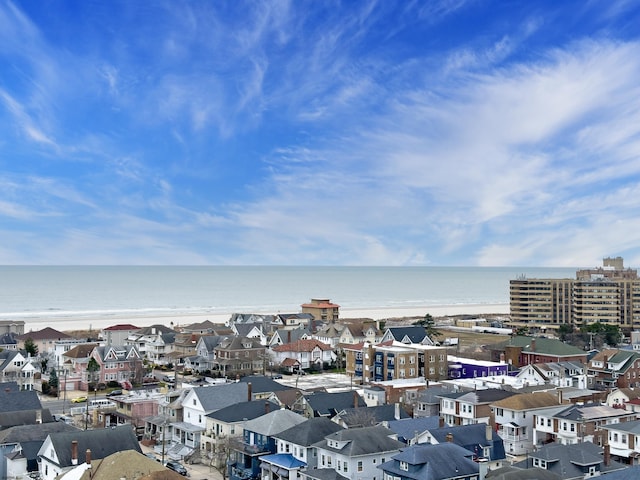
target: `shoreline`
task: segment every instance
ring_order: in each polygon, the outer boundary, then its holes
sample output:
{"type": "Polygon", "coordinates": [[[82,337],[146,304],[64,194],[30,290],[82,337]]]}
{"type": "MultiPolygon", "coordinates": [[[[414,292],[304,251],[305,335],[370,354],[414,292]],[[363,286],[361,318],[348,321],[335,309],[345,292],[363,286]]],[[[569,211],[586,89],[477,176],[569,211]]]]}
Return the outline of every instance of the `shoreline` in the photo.
{"type": "MultiPolygon", "coordinates": [[[[245,313],[243,312],[230,312],[220,313],[195,312],[179,314],[119,315],[111,315],[103,317],[93,316],[67,316],[60,318],[53,316],[46,317],[17,319],[25,322],[25,333],[50,327],[60,331],[99,330],[112,326],[123,324],[131,324],[141,328],[157,324],[162,324],[175,327],[204,322],[208,320],[215,324],[224,325],[230,318],[233,313],[245,313]]],[[[404,307],[364,307],[340,308],[340,319],[354,319],[365,318],[375,320],[384,320],[407,317],[422,317],[429,313],[433,318],[461,315],[481,316],[486,315],[509,315],[509,304],[460,304],[458,305],[432,305],[404,307]]],[[[273,314],[275,313],[255,311],[256,314],[273,314]]]]}

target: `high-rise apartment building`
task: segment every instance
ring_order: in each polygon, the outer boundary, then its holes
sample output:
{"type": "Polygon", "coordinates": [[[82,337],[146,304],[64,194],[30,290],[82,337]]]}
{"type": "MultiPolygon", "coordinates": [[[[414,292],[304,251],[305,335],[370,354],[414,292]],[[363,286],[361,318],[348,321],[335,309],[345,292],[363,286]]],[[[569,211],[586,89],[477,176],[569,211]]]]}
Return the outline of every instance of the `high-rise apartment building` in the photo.
{"type": "Polygon", "coordinates": [[[603,266],[592,269],[577,270],[575,279],[532,279],[520,278],[510,281],[510,308],[512,324],[533,327],[556,327],[563,324],[572,324],[577,326],[598,322],[618,325],[622,328],[631,329],[640,327],[640,280],[635,269],[625,269],[621,257],[603,259],[603,266]]]}

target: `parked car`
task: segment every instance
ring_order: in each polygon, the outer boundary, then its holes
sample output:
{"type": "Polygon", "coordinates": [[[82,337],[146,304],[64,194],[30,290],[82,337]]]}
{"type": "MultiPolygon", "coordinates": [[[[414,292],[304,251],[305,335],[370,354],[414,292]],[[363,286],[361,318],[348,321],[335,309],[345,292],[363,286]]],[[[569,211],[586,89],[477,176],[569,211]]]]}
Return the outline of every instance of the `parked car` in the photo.
{"type": "Polygon", "coordinates": [[[183,465],[176,461],[169,461],[164,465],[168,468],[184,476],[188,476],[187,469],[183,465]]]}
{"type": "Polygon", "coordinates": [[[123,394],[123,391],[119,389],[117,389],[112,391],[105,395],[108,397],[118,396],[123,394]]]}
{"type": "Polygon", "coordinates": [[[76,397],[71,400],[73,404],[74,403],[83,403],[87,401],[87,396],[78,396],[80,397],[76,397]]]}
{"type": "Polygon", "coordinates": [[[160,462],[160,460],[155,454],[151,452],[146,452],[148,453],[144,453],[145,456],[153,460],[160,462]]]}

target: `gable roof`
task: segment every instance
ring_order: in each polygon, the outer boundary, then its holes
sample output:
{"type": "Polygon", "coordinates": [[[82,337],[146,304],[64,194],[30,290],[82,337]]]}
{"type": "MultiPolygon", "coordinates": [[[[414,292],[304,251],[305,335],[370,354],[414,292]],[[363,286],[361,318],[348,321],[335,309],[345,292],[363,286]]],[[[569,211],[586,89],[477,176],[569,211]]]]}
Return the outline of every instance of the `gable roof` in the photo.
{"type": "Polygon", "coordinates": [[[385,404],[383,405],[346,408],[340,411],[337,415],[350,429],[358,426],[362,426],[360,422],[371,419],[374,423],[378,424],[384,421],[396,420],[396,413],[402,418],[410,418],[410,415],[402,408],[398,408],[400,404],[385,404]]]}
{"type": "Polygon", "coordinates": [[[86,358],[90,355],[94,348],[100,345],[96,343],[91,343],[89,344],[83,344],[77,345],[68,351],[62,354],[64,357],[80,359],[86,358]]]}
{"type": "Polygon", "coordinates": [[[310,352],[319,347],[322,351],[332,350],[332,347],[318,340],[314,339],[301,339],[294,342],[276,346],[272,348],[273,351],[278,352],[310,352]]]}
{"type": "Polygon", "coordinates": [[[244,420],[251,420],[272,411],[278,410],[280,406],[272,402],[263,400],[254,400],[252,401],[248,401],[236,403],[207,414],[207,417],[223,422],[228,423],[240,422],[244,420]]]}
{"type": "Polygon", "coordinates": [[[304,399],[313,411],[315,416],[324,416],[328,415],[332,416],[344,409],[352,407],[357,403],[358,407],[366,407],[366,404],[359,394],[354,391],[332,393],[326,392],[316,392],[308,395],[304,395],[304,399]]]}
{"type": "Polygon", "coordinates": [[[440,444],[447,443],[454,443],[464,448],[473,454],[477,454],[477,447],[491,447],[490,452],[490,460],[506,459],[503,440],[488,424],[481,423],[476,424],[453,426],[446,426],[428,431],[434,439],[440,444]],[[490,441],[486,438],[490,433],[490,441]],[[451,441],[447,440],[450,435],[451,441]]]}
{"type": "Polygon", "coordinates": [[[561,405],[557,396],[548,392],[540,392],[536,393],[528,393],[516,394],[493,403],[492,406],[518,411],[530,410],[561,405]]]}
{"type": "Polygon", "coordinates": [[[71,447],[74,440],[78,442],[78,454],[80,459],[86,450],[91,450],[92,459],[100,459],[121,450],[134,450],[141,453],[141,450],[135,435],[129,424],[124,426],[101,429],[87,430],[77,430],[74,432],[62,432],[49,434],[49,437],[56,452],[61,467],[71,466],[71,447]]]}
{"type": "Polygon", "coordinates": [[[424,340],[427,335],[425,328],[421,326],[410,326],[406,327],[391,327],[387,329],[387,330],[396,341],[408,340],[412,343],[420,343],[424,340]]]}
{"type": "Polygon", "coordinates": [[[280,383],[267,376],[261,375],[249,375],[239,379],[239,383],[250,383],[251,387],[252,395],[285,390],[295,390],[293,387],[287,386],[280,383]]]}
{"type": "MultiPolygon", "coordinates": [[[[85,464],[78,466],[85,469],[81,477],[73,476],[73,480],[116,480],[134,478],[140,480],[144,478],[151,478],[159,480],[172,480],[185,479],[181,475],[167,468],[157,461],[149,458],[139,452],[131,450],[123,450],[112,454],[102,459],[92,460],[91,465],[91,469],[87,469],[85,464]]],[[[63,475],[60,480],[68,480],[63,475]]]]}
{"type": "Polygon", "coordinates": [[[117,325],[110,326],[103,329],[105,331],[134,331],[141,330],[139,329],[141,328],[131,324],[115,324],[117,325]]]}
{"type": "Polygon", "coordinates": [[[290,410],[280,409],[245,422],[244,430],[253,432],[270,437],[290,428],[300,424],[307,420],[304,416],[298,414],[290,410]]]}
{"type": "Polygon", "coordinates": [[[310,446],[320,441],[329,435],[343,429],[343,427],[325,417],[313,417],[293,427],[274,435],[275,438],[292,443],[299,446],[310,446]]]}
{"type": "MultiPolygon", "coordinates": [[[[492,470],[490,470],[485,477],[486,479],[501,480],[559,480],[563,477],[559,475],[542,468],[536,467],[523,469],[512,466],[507,466],[492,470]]],[[[609,475],[605,478],[609,479],[609,475]]]]}
{"type": "Polygon", "coordinates": [[[428,430],[439,428],[439,417],[435,416],[425,416],[427,417],[406,418],[398,420],[388,421],[388,428],[397,434],[399,440],[407,443],[418,434],[422,433],[428,430]]]}
{"type": "Polygon", "coordinates": [[[207,413],[244,401],[248,401],[248,385],[245,383],[227,383],[225,384],[199,387],[192,389],[193,394],[196,395],[202,406],[204,411],[207,413]]]}
{"type": "Polygon", "coordinates": [[[389,429],[378,425],[378,426],[344,429],[331,434],[325,437],[325,439],[315,444],[318,447],[350,457],[395,451],[399,451],[405,444],[391,437],[395,434],[389,429]],[[334,440],[343,445],[342,447],[335,447],[334,440]]]}
{"type": "MultiPolygon", "coordinates": [[[[26,390],[22,391],[17,391],[10,388],[2,388],[0,391],[0,413],[36,410],[41,410],[42,406],[36,391],[30,391],[26,390]]],[[[3,386],[6,384],[0,384],[3,386]]]]}
{"type": "Polygon", "coordinates": [[[419,478],[423,480],[435,480],[466,477],[479,473],[479,465],[470,458],[471,453],[456,444],[447,443],[437,445],[419,444],[408,447],[392,457],[392,460],[384,463],[379,467],[384,471],[404,478],[407,472],[400,470],[400,462],[404,462],[412,466],[412,478],[419,478]]]}
{"type": "Polygon", "coordinates": [[[498,389],[486,389],[484,390],[476,390],[468,392],[445,393],[438,395],[442,398],[456,399],[459,401],[469,402],[475,405],[492,403],[509,397],[514,395],[516,393],[498,389]]]}

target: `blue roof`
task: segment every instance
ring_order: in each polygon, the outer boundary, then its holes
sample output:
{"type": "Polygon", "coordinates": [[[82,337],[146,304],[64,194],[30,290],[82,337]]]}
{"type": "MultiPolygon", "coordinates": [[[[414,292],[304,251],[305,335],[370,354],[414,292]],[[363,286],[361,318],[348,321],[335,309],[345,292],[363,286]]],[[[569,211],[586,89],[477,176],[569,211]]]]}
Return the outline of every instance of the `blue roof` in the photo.
{"type": "Polygon", "coordinates": [[[406,443],[418,433],[418,435],[428,430],[439,428],[439,417],[433,416],[428,417],[423,417],[402,419],[398,420],[388,421],[388,428],[398,435],[398,439],[406,443]]]}
{"type": "Polygon", "coordinates": [[[288,469],[294,469],[304,467],[306,466],[306,463],[297,459],[290,454],[273,454],[269,455],[261,456],[260,460],[288,469]]]}

